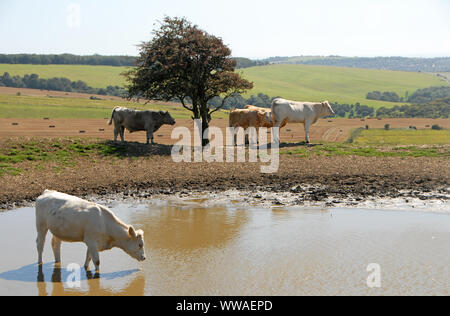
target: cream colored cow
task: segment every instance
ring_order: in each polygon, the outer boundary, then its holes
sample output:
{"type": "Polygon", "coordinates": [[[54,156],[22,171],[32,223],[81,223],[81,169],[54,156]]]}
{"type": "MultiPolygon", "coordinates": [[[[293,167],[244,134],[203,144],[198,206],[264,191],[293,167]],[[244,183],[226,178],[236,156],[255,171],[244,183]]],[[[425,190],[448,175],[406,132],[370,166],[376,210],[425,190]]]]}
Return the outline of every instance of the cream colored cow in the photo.
{"type": "Polygon", "coordinates": [[[42,265],[42,255],[47,232],[49,231],[53,234],[52,245],[56,263],[61,263],[61,242],[84,242],[88,247],[85,264],[87,270],[92,259],[94,263],[97,272],[99,270],[100,262],[99,253],[114,248],[119,248],[138,261],[145,261],[144,238],[144,233],[140,230],[136,231],[133,227],[125,224],[119,219],[107,208],[98,204],[89,202],[76,197],[54,191],[47,190],[36,200],[36,216],[38,263],[42,265]]]}
{"type": "MultiPolygon", "coordinates": [[[[280,98],[278,98],[272,101],[272,114],[274,125],[274,127],[279,127],[283,124],[288,123],[303,123],[305,128],[306,142],[310,144],[309,131],[310,127],[317,122],[320,117],[334,116],[335,114],[329,102],[327,101],[319,103],[309,102],[299,102],[287,100],[280,98]]],[[[279,138],[274,140],[279,143],[279,138]]]]}

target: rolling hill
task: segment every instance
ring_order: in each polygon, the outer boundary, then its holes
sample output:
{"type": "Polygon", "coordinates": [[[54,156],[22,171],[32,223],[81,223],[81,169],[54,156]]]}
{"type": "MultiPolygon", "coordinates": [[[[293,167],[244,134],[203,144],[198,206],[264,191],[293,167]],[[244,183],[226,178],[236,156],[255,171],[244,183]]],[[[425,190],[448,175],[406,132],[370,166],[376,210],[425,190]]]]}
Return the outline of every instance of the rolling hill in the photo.
{"type": "Polygon", "coordinates": [[[255,89],[248,94],[262,92],[271,96],[281,96],[288,99],[318,101],[327,99],[332,102],[346,103],[353,104],[357,102],[376,107],[383,105],[391,105],[399,104],[382,101],[366,100],[366,96],[369,91],[387,91],[396,92],[400,97],[405,96],[406,90],[410,94],[421,87],[441,86],[449,84],[437,77],[422,73],[361,69],[327,66],[291,65],[271,65],[269,66],[246,68],[241,71],[244,77],[255,83],[255,89]]]}
{"type": "Polygon", "coordinates": [[[77,81],[80,80],[85,82],[90,86],[94,88],[105,88],[109,85],[116,86],[122,86],[125,84],[125,80],[120,74],[128,69],[125,67],[103,66],[75,65],[39,65],[17,64],[0,64],[0,73],[2,76],[4,72],[8,72],[12,76],[18,75],[22,77],[26,74],[38,74],[41,78],[46,79],[57,77],[65,77],[73,81],[77,81]]]}
{"type": "MultiPolygon", "coordinates": [[[[418,89],[433,86],[449,85],[449,83],[438,77],[423,73],[377,70],[326,66],[292,65],[280,64],[254,67],[237,70],[247,79],[254,82],[254,89],[245,95],[248,96],[262,92],[272,97],[277,96],[297,100],[321,101],[326,99],[332,102],[346,103],[353,104],[357,102],[375,107],[384,106],[392,106],[398,104],[381,101],[366,100],[366,94],[372,90],[397,92],[400,97],[405,96],[406,90],[410,94],[418,89]]],[[[124,85],[125,81],[120,74],[125,71],[127,67],[72,65],[20,65],[0,64],[0,75],[7,71],[12,75],[38,74],[41,78],[66,77],[73,81],[80,80],[95,88],[104,88],[109,85],[124,85]]]]}

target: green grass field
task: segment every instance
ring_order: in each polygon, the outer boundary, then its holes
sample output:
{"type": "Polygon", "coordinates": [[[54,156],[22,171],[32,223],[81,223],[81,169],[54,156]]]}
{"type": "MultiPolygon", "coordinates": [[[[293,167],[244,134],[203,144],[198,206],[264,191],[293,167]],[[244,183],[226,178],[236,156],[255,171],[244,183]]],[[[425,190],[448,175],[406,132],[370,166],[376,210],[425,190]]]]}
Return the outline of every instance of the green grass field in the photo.
{"type": "Polygon", "coordinates": [[[361,132],[359,136],[356,137],[353,143],[356,145],[427,145],[437,145],[450,144],[450,130],[408,130],[400,129],[386,130],[375,129],[371,130],[365,130],[361,132]]]}
{"type": "Polygon", "coordinates": [[[77,81],[80,80],[85,82],[90,86],[96,88],[105,88],[110,85],[115,86],[123,86],[125,83],[125,79],[120,74],[128,69],[127,67],[98,66],[76,65],[33,65],[11,64],[0,64],[0,73],[2,76],[4,72],[8,72],[12,76],[18,75],[22,77],[26,74],[38,74],[42,79],[47,79],[55,77],[65,77],[73,81],[77,81]]]}
{"type": "MultiPolygon", "coordinates": [[[[249,96],[261,92],[273,97],[280,96],[289,99],[311,101],[325,101],[353,104],[357,102],[375,107],[386,106],[392,106],[400,103],[366,100],[366,94],[371,91],[392,91],[397,92],[399,96],[405,96],[406,91],[411,93],[418,89],[433,86],[449,85],[450,84],[433,75],[421,73],[389,71],[322,66],[294,65],[269,65],[238,70],[243,76],[254,83],[254,89],[245,95],[249,96]]],[[[117,85],[121,86],[125,84],[125,78],[119,74],[125,71],[127,67],[64,65],[12,65],[0,64],[0,75],[7,71],[12,75],[21,75],[35,73],[39,74],[42,78],[61,77],[66,77],[74,81],[79,80],[85,81],[89,85],[96,88],[104,88],[109,85],[117,85]]]]}
{"type": "Polygon", "coordinates": [[[376,107],[384,105],[392,106],[400,103],[366,100],[367,93],[371,91],[389,91],[396,92],[400,97],[404,96],[407,90],[410,94],[420,88],[448,85],[445,81],[429,74],[408,72],[361,69],[339,67],[296,65],[273,65],[241,69],[243,76],[255,83],[255,89],[246,95],[262,92],[271,96],[281,96],[285,98],[296,100],[321,101],[326,100],[334,102],[353,104],[357,102],[376,107]]]}
{"type": "MultiPolygon", "coordinates": [[[[158,111],[160,110],[169,111],[174,118],[191,118],[192,113],[181,107],[153,104],[140,104],[131,102],[110,100],[96,100],[72,98],[65,98],[45,97],[0,95],[0,118],[40,118],[45,117],[62,118],[102,119],[111,116],[111,110],[116,106],[121,106],[143,110],[151,110],[158,111]]],[[[227,113],[219,111],[214,114],[214,118],[225,118],[227,113]]]]}
{"type": "Polygon", "coordinates": [[[282,149],[280,153],[286,155],[293,155],[302,157],[319,156],[325,156],[329,157],[336,156],[353,156],[376,157],[435,157],[450,158],[450,130],[412,130],[400,129],[386,130],[378,129],[366,130],[358,129],[352,135],[352,141],[343,143],[324,143],[310,147],[303,146],[287,149],[282,149]]]}

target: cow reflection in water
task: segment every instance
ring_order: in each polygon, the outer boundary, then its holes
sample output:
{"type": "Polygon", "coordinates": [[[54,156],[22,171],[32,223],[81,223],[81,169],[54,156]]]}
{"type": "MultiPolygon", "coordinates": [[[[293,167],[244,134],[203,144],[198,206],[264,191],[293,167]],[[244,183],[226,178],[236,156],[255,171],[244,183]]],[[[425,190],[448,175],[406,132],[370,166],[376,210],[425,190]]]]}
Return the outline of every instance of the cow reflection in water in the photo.
{"type": "MultiPolygon", "coordinates": [[[[38,296],[49,296],[47,295],[55,296],[143,296],[145,288],[145,279],[142,275],[138,275],[126,288],[119,290],[104,288],[101,285],[101,276],[98,272],[94,274],[90,271],[82,270],[85,274],[85,281],[89,289],[84,291],[82,289],[74,288],[69,288],[64,286],[67,280],[63,277],[63,271],[65,271],[58,263],[54,267],[51,277],[52,291],[49,295],[47,291],[47,285],[44,274],[43,267],[39,265],[37,278],[38,296]]],[[[126,275],[137,271],[126,271],[121,274],[126,275]]],[[[119,276],[121,273],[117,273],[119,276]]]]}

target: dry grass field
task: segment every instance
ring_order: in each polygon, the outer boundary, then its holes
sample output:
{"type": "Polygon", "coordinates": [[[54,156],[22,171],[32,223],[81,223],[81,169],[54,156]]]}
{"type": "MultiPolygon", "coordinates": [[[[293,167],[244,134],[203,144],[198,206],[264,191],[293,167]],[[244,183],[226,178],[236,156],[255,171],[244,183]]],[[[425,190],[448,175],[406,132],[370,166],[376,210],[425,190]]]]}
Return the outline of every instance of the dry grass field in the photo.
{"type": "MultiPolygon", "coordinates": [[[[47,120],[41,119],[20,119],[0,118],[0,138],[31,137],[45,137],[49,138],[70,137],[83,137],[105,139],[113,139],[113,126],[108,125],[108,119],[51,119],[47,120]]],[[[313,142],[342,142],[347,140],[353,130],[368,125],[372,129],[377,129],[384,128],[385,124],[390,124],[391,128],[407,128],[413,125],[419,129],[429,129],[433,125],[438,124],[446,129],[450,129],[450,119],[435,119],[415,118],[413,119],[382,119],[384,120],[370,119],[365,120],[357,119],[334,119],[332,120],[322,119],[311,128],[311,138],[313,142]]],[[[290,124],[281,130],[281,141],[287,143],[297,143],[303,141],[305,137],[304,129],[302,124],[290,124]]],[[[175,144],[178,140],[171,138],[173,126],[163,126],[155,135],[155,141],[160,144],[171,145],[175,144]]],[[[146,137],[145,132],[132,133],[126,133],[125,138],[128,141],[139,142],[145,142],[146,137]]],[[[193,134],[193,121],[190,119],[177,119],[176,127],[184,126],[189,128],[193,134]]],[[[221,119],[213,119],[211,126],[220,127],[225,133],[225,129],[228,125],[228,120],[223,118],[221,119]]]]}

